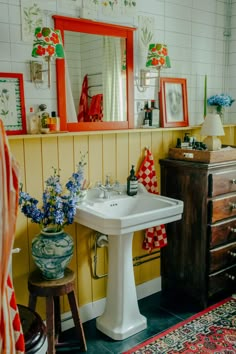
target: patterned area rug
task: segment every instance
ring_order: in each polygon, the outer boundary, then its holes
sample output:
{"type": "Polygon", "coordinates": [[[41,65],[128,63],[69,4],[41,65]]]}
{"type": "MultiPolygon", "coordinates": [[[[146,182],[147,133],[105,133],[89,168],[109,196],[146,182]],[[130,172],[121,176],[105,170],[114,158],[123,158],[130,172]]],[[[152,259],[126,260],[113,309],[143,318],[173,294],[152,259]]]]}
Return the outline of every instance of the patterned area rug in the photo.
{"type": "Polygon", "coordinates": [[[165,354],[170,354],[183,353],[188,354],[192,353],[199,354],[206,354],[210,353],[219,354],[236,354],[236,301],[232,298],[228,298],[185,320],[172,327],[156,336],[151,338],[129,350],[122,354],[150,354],[154,353],[165,354]]]}

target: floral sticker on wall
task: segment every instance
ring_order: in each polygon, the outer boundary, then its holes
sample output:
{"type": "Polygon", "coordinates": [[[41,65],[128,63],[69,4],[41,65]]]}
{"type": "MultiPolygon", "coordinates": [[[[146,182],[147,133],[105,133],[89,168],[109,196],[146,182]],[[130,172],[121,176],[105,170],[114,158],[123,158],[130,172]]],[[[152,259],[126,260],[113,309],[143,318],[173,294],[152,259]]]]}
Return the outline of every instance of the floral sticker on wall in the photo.
{"type": "Polygon", "coordinates": [[[136,5],[136,1],[128,0],[123,0],[124,2],[124,6],[129,7],[135,7],[136,5]]]}
{"type": "Polygon", "coordinates": [[[38,27],[42,26],[43,22],[43,13],[41,9],[38,5],[38,4],[28,0],[21,0],[21,9],[22,29],[22,40],[25,41],[32,41],[35,28],[38,27]]]}
{"type": "Polygon", "coordinates": [[[131,0],[122,0],[122,13],[123,15],[134,16],[136,12],[137,5],[137,1],[131,0]]]}
{"type": "Polygon", "coordinates": [[[115,16],[119,16],[120,12],[120,5],[118,1],[119,0],[110,0],[108,1],[102,1],[101,4],[103,8],[102,9],[103,14],[108,15],[115,16]]]}
{"type": "MultiPolygon", "coordinates": [[[[154,17],[140,16],[138,18],[138,28],[139,44],[140,48],[144,49],[142,50],[147,50],[148,48],[149,43],[151,43],[154,35],[153,30],[155,25],[154,21],[154,17]]],[[[147,54],[145,53],[144,53],[145,55],[147,54]]]]}

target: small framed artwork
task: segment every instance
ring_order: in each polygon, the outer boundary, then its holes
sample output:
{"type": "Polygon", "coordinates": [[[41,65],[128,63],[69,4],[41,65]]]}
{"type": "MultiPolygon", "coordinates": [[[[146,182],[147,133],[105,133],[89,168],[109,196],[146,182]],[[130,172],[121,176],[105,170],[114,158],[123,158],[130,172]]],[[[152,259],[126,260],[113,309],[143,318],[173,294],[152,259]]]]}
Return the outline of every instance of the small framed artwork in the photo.
{"type": "Polygon", "coordinates": [[[3,122],[7,135],[26,134],[26,117],[25,108],[24,93],[23,78],[23,74],[19,73],[8,73],[0,72],[0,118],[3,122]]]}
{"type": "Polygon", "coordinates": [[[168,78],[160,77],[160,91],[159,95],[160,109],[160,119],[162,127],[183,127],[189,125],[188,114],[187,91],[187,84],[186,79],[180,78],[168,78]]]}

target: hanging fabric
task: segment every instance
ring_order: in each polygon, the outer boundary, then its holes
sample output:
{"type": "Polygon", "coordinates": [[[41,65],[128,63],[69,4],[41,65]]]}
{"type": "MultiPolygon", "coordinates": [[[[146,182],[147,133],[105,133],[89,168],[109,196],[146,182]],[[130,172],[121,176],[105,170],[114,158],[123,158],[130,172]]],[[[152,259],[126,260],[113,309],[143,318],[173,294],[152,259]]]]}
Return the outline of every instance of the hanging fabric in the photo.
{"type": "Polygon", "coordinates": [[[88,77],[89,76],[85,75],[82,85],[80,99],[79,103],[78,118],[78,122],[87,122],[89,121],[88,110],[88,77]]]}
{"type": "Polygon", "coordinates": [[[0,354],[19,354],[24,353],[24,338],[21,325],[18,309],[16,304],[14,291],[9,273],[10,264],[15,232],[18,204],[19,182],[18,178],[19,174],[17,165],[10,152],[7,138],[2,121],[0,119],[0,270],[0,326],[0,354]]]}
{"type": "Polygon", "coordinates": [[[103,94],[99,94],[92,96],[92,97],[90,105],[88,112],[89,118],[90,116],[90,121],[96,122],[99,121],[101,122],[103,117],[103,94]]]}
{"type": "MultiPolygon", "coordinates": [[[[138,182],[142,183],[146,188],[148,192],[155,194],[159,194],[158,191],[158,186],[153,157],[151,152],[148,148],[145,151],[145,157],[140,167],[138,174],[137,173],[138,182]]],[[[164,225],[157,225],[159,226],[152,227],[145,230],[145,235],[143,243],[142,248],[151,252],[153,248],[159,248],[163,247],[167,245],[167,237],[165,227],[164,225]]]]}

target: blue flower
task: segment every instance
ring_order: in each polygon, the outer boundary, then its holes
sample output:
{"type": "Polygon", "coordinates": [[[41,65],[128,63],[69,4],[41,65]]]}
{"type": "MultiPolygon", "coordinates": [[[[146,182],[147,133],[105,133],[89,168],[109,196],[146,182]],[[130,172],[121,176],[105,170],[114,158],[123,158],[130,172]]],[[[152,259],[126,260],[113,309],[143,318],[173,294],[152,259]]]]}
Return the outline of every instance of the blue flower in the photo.
{"type": "Polygon", "coordinates": [[[22,191],[22,183],[19,195],[19,203],[22,213],[34,223],[38,224],[43,228],[53,225],[59,231],[65,226],[73,223],[76,210],[77,196],[84,183],[84,167],[86,164],[84,160],[85,155],[83,155],[81,160],[77,166],[77,171],[72,174],[65,186],[66,190],[63,194],[63,188],[60,180],[60,176],[57,172],[57,169],[53,168],[53,175],[48,178],[45,182],[45,189],[42,195],[42,205],[40,209],[38,206],[38,200],[32,197],[27,193],[22,191]]]}
{"type": "Polygon", "coordinates": [[[229,95],[219,94],[220,95],[215,95],[210,97],[207,101],[208,105],[212,106],[213,105],[224,107],[230,107],[235,100],[230,96],[229,95]]]}

